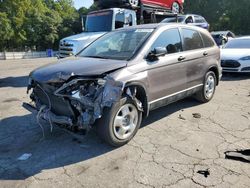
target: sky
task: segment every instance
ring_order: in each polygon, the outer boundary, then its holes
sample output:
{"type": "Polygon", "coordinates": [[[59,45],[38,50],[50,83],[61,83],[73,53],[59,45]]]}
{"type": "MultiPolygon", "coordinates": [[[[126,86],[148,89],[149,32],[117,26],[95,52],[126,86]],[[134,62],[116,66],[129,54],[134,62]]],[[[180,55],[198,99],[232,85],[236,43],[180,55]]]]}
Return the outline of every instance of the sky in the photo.
{"type": "Polygon", "coordinates": [[[88,8],[92,5],[93,1],[94,0],[72,0],[74,1],[74,5],[76,9],[78,9],[82,7],[84,7],[88,8]]]}

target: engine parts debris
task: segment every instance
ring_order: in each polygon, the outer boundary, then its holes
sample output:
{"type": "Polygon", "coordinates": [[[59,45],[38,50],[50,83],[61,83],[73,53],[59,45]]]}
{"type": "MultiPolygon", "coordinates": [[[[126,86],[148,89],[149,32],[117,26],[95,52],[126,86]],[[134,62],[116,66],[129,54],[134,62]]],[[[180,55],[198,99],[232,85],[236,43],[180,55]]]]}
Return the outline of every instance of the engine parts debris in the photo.
{"type": "Polygon", "coordinates": [[[182,120],[186,120],[180,113],[178,117],[178,118],[182,120]]]}
{"type": "Polygon", "coordinates": [[[228,159],[235,160],[243,162],[250,163],[250,149],[248,149],[246,150],[230,151],[225,152],[225,158],[228,159]]]}
{"type": "Polygon", "coordinates": [[[193,117],[198,119],[201,118],[201,114],[199,113],[193,113],[193,115],[192,113],[193,117]]]}
{"type": "Polygon", "coordinates": [[[204,175],[205,179],[206,178],[210,175],[210,173],[209,169],[205,169],[207,170],[200,170],[196,172],[199,174],[204,175]]]}

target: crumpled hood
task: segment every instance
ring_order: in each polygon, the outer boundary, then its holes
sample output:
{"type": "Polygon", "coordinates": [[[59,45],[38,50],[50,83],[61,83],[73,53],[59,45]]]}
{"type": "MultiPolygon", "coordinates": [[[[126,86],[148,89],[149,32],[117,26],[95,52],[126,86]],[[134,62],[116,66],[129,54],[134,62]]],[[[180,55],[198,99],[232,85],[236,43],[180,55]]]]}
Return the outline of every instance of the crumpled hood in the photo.
{"type": "Polygon", "coordinates": [[[221,49],[221,59],[224,60],[238,60],[243,57],[248,56],[250,56],[250,50],[248,49],[221,49]]]}
{"type": "Polygon", "coordinates": [[[56,63],[44,66],[37,69],[36,69],[30,73],[30,77],[34,80],[42,83],[63,82],[70,78],[72,76],[98,76],[110,71],[118,69],[126,66],[127,65],[127,61],[116,60],[104,59],[91,58],[77,57],[70,57],[62,60],[56,63]]]}

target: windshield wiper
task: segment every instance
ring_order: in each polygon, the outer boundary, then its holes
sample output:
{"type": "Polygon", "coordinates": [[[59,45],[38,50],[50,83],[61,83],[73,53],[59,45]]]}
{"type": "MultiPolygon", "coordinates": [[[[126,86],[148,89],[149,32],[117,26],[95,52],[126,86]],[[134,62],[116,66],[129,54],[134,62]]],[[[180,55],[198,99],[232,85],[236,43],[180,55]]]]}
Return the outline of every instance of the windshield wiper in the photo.
{"type": "Polygon", "coordinates": [[[85,57],[95,58],[104,59],[109,59],[109,58],[101,56],[82,56],[85,57]]]}

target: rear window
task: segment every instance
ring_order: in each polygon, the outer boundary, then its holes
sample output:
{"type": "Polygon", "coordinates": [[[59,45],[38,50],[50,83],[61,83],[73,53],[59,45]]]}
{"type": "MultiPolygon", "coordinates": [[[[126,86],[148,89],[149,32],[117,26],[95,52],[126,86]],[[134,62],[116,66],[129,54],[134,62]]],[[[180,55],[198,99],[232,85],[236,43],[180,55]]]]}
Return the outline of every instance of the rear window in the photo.
{"type": "Polygon", "coordinates": [[[193,30],[189,29],[182,29],[182,33],[184,42],[184,49],[185,51],[199,49],[204,47],[203,44],[201,37],[198,31],[193,30]]]}
{"type": "Polygon", "coordinates": [[[205,23],[206,22],[204,18],[199,16],[195,16],[195,22],[198,23],[205,23]]]}
{"type": "Polygon", "coordinates": [[[204,45],[204,47],[211,47],[215,45],[213,41],[210,37],[203,33],[200,33],[202,37],[204,45]]]}
{"type": "Polygon", "coordinates": [[[104,32],[113,30],[112,29],[112,22],[113,12],[111,11],[104,11],[106,12],[92,13],[88,15],[87,16],[85,27],[85,31],[90,32],[100,32],[104,31],[104,32]]]}

